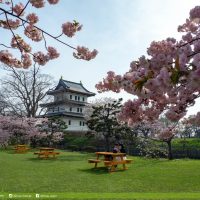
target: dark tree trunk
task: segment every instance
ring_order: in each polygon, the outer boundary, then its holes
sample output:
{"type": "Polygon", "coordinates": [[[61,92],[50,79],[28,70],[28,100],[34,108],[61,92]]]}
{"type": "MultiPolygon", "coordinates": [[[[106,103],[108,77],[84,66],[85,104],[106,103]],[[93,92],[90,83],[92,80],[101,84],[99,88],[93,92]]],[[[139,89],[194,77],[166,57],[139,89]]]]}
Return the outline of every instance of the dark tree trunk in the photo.
{"type": "Polygon", "coordinates": [[[167,141],[168,149],[168,159],[171,160],[173,159],[172,151],[171,140],[169,141],[167,141]]]}
{"type": "Polygon", "coordinates": [[[109,137],[105,137],[106,142],[105,146],[106,144],[106,151],[110,152],[111,150],[110,144],[110,140],[109,137]]]}

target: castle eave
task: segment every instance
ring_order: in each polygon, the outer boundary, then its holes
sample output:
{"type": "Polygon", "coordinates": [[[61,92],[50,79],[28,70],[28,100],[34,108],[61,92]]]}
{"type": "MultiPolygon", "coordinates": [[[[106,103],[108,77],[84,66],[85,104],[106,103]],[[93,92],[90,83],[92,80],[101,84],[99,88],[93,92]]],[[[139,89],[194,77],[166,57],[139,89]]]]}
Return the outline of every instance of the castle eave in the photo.
{"type": "Polygon", "coordinates": [[[69,104],[73,105],[74,104],[82,106],[84,106],[88,104],[87,102],[76,101],[72,100],[62,100],[58,101],[52,102],[41,104],[39,105],[42,107],[48,107],[56,105],[67,104],[68,105],[69,104]]]}
{"type": "Polygon", "coordinates": [[[50,89],[47,93],[47,95],[52,95],[65,92],[69,92],[77,94],[81,94],[85,95],[89,97],[91,96],[95,96],[97,94],[90,92],[85,92],[79,91],[68,89],[67,88],[65,89],[51,90],[50,89]]]}
{"type": "Polygon", "coordinates": [[[64,116],[69,117],[72,118],[70,117],[75,118],[79,118],[83,119],[84,117],[82,113],[78,113],[64,112],[56,112],[54,113],[48,113],[42,116],[42,117],[46,117],[59,116],[64,116]]]}

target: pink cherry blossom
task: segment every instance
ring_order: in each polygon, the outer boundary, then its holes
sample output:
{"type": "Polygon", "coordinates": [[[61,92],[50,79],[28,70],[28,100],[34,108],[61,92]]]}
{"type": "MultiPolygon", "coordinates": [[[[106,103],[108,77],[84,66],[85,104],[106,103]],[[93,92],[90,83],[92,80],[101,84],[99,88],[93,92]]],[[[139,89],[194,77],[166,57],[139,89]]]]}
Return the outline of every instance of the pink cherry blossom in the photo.
{"type": "Polygon", "coordinates": [[[190,19],[192,20],[198,18],[200,18],[200,6],[198,6],[194,7],[194,8],[190,10],[190,19]]]}
{"type": "Polygon", "coordinates": [[[32,5],[33,6],[37,8],[41,8],[44,7],[45,3],[45,1],[43,0],[30,0],[30,2],[32,5]]]}
{"type": "Polygon", "coordinates": [[[60,55],[54,47],[48,47],[48,53],[49,59],[54,59],[59,57],[59,55],[60,55]]]}
{"type": "Polygon", "coordinates": [[[20,63],[22,62],[13,57],[13,55],[7,50],[1,50],[0,53],[0,61],[5,64],[12,67],[21,68],[22,64],[20,63]]]}
{"type": "Polygon", "coordinates": [[[17,48],[21,50],[19,51],[26,52],[31,52],[31,48],[30,45],[25,42],[19,35],[16,35],[16,36],[12,38],[11,42],[11,46],[14,48],[17,48]]]}
{"type": "Polygon", "coordinates": [[[196,100],[200,95],[199,85],[200,83],[200,43],[199,41],[200,21],[196,20],[197,16],[199,19],[199,8],[197,7],[190,11],[190,19],[186,19],[186,22],[178,27],[178,32],[185,32],[180,41],[178,41],[173,38],[167,38],[166,40],[158,41],[153,41],[148,49],[147,48],[148,57],[142,56],[137,60],[131,62],[129,70],[122,75],[117,75],[113,72],[108,72],[107,76],[100,82],[96,85],[97,91],[102,92],[109,91],[118,92],[122,90],[137,96],[138,100],[129,101],[125,103],[120,115],[119,114],[120,120],[133,124],[143,120],[152,121],[158,119],[162,113],[171,121],[178,121],[186,115],[188,107],[194,105],[196,100]],[[121,78],[116,79],[117,76],[121,78]]]}
{"type": "Polygon", "coordinates": [[[29,68],[32,64],[32,62],[31,58],[29,54],[26,53],[22,55],[22,60],[23,68],[25,69],[29,68]]]}
{"type": "Polygon", "coordinates": [[[24,31],[24,34],[29,38],[36,42],[38,42],[42,40],[43,39],[42,34],[42,32],[38,29],[35,27],[31,25],[30,25],[26,26],[26,27],[24,31]]]}
{"type": "Polygon", "coordinates": [[[77,53],[75,53],[74,51],[73,56],[78,59],[83,59],[88,61],[94,58],[95,58],[98,53],[98,52],[95,48],[93,51],[89,51],[89,49],[85,47],[82,47],[78,46],[77,49],[77,53]]]}
{"type": "Polygon", "coordinates": [[[67,22],[62,25],[62,29],[63,33],[69,37],[73,37],[78,30],[79,32],[82,28],[82,25],[78,25],[80,24],[77,22],[72,22],[74,23],[68,22],[67,22]]]}
{"type": "Polygon", "coordinates": [[[194,55],[193,59],[192,64],[197,67],[200,68],[200,53],[199,53],[195,55],[194,55]]]}
{"type": "Polygon", "coordinates": [[[31,13],[26,16],[27,22],[28,20],[30,24],[34,24],[38,22],[39,20],[38,16],[34,13],[31,13]]]}
{"type": "Polygon", "coordinates": [[[81,59],[90,60],[94,58],[97,54],[96,50],[91,51],[84,47],[77,47],[77,49],[66,42],[60,38],[65,35],[69,37],[74,36],[76,32],[80,31],[83,26],[76,21],[63,23],[61,33],[57,36],[50,33],[41,27],[38,27],[36,23],[39,21],[39,17],[34,13],[29,13],[24,17],[22,17],[27,9],[31,5],[36,8],[40,8],[44,7],[46,2],[52,5],[58,4],[59,0],[31,0],[27,1],[25,5],[20,1],[15,4],[14,5],[15,1],[5,0],[0,0],[0,3],[4,4],[1,9],[1,13],[0,28],[6,29],[11,34],[12,38],[10,44],[12,45],[10,46],[1,42],[1,45],[10,50],[1,51],[1,57],[0,61],[6,65],[18,68],[22,67],[27,68],[31,65],[32,61],[44,66],[48,61],[59,57],[60,54],[58,52],[54,47],[48,47],[48,37],[55,40],[60,43],[72,49],[77,50],[77,52],[73,53],[74,57],[81,59]],[[24,31],[24,35],[25,35],[34,42],[38,42],[44,40],[44,46],[48,52],[44,53],[40,51],[35,53],[32,52],[31,44],[26,43],[21,34],[21,30],[24,31]],[[11,54],[12,48],[18,51],[17,55],[20,57],[16,58],[11,54]]]}
{"type": "Polygon", "coordinates": [[[8,29],[12,28],[13,29],[17,29],[18,28],[20,24],[20,20],[18,19],[14,20],[10,19],[7,20],[9,21],[0,20],[0,27],[5,28],[3,29],[8,29]]]}
{"type": "Polygon", "coordinates": [[[13,10],[18,16],[19,14],[22,16],[24,13],[21,13],[24,8],[24,5],[21,2],[17,4],[13,7],[13,10]],[[21,14],[20,13],[21,13],[21,14]]]}
{"type": "Polygon", "coordinates": [[[60,1],[58,0],[49,0],[47,1],[51,4],[56,4],[60,1]]]}
{"type": "Polygon", "coordinates": [[[38,64],[43,66],[44,65],[49,61],[49,57],[40,51],[33,54],[34,57],[33,58],[34,61],[38,63],[38,64]]]}

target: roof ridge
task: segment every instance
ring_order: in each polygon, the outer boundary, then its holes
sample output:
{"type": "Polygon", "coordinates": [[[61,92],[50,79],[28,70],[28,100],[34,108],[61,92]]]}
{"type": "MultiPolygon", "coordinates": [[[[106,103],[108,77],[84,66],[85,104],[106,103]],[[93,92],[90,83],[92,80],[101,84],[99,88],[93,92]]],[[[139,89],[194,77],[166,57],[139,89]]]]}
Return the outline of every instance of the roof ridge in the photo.
{"type": "Polygon", "coordinates": [[[79,85],[83,85],[80,83],[75,82],[62,79],[62,80],[70,83],[74,83],[79,85]]]}

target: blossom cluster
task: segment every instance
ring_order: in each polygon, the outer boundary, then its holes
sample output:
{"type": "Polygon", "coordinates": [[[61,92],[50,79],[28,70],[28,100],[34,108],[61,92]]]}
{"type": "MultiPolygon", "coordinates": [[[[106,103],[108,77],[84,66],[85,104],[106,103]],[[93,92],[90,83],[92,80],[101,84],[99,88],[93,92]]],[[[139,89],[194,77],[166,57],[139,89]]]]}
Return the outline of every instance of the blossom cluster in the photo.
{"type": "Polygon", "coordinates": [[[22,12],[24,8],[24,5],[20,2],[13,7],[13,12],[17,14],[15,15],[21,15],[21,16],[25,13],[22,12]]]}
{"type": "Polygon", "coordinates": [[[12,38],[11,43],[11,47],[20,49],[21,52],[31,52],[32,49],[30,45],[25,42],[19,35],[16,35],[16,36],[12,38]]]}
{"type": "Polygon", "coordinates": [[[27,15],[26,18],[28,22],[32,25],[38,22],[39,20],[38,16],[34,13],[31,13],[27,15]]]}
{"type": "Polygon", "coordinates": [[[183,123],[186,124],[191,124],[196,126],[200,126],[200,112],[199,112],[195,115],[191,115],[187,118],[184,119],[183,123]]]}
{"type": "Polygon", "coordinates": [[[24,31],[24,34],[29,38],[36,42],[38,42],[42,40],[43,39],[42,35],[42,31],[41,31],[32,25],[28,25],[28,27],[27,25],[24,31]]]}
{"type": "MultiPolygon", "coordinates": [[[[32,62],[30,54],[23,52],[21,56],[21,60],[19,60],[16,58],[14,58],[12,54],[7,50],[1,50],[0,53],[0,61],[5,64],[9,66],[12,66],[18,68],[22,68],[26,69],[30,67],[32,64],[32,62]]],[[[52,60],[58,57],[59,57],[59,53],[57,51],[54,47],[48,47],[48,51],[47,54],[44,54],[44,53],[40,51],[33,54],[33,60],[40,65],[44,65],[50,60],[52,60]]],[[[13,43],[13,47],[18,44],[13,43]]]]}
{"type": "Polygon", "coordinates": [[[198,5],[190,11],[190,15],[184,24],[178,27],[178,32],[183,32],[182,38],[179,42],[174,38],[168,38],[159,42],[153,41],[147,51],[148,56],[142,56],[136,61],[131,62],[129,71],[122,75],[118,75],[113,72],[108,72],[106,77],[96,85],[97,90],[100,92],[110,91],[119,92],[123,90],[138,97],[136,100],[126,102],[120,116],[125,121],[135,123],[143,119],[147,119],[151,120],[157,118],[164,112],[167,118],[172,121],[177,121],[184,117],[187,112],[187,107],[194,105],[195,101],[200,95],[200,88],[199,90],[200,79],[200,7],[198,5]]]}
{"type": "Polygon", "coordinates": [[[59,57],[59,53],[57,51],[54,47],[48,47],[48,52],[49,53],[45,54],[44,53],[40,51],[33,54],[34,57],[33,58],[34,61],[38,63],[38,64],[43,66],[44,65],[50,60],[52,60],[58,57],[59,57]]]}
{"type": "MultiPolygon", "coordinates": [[[[30,0],[30,2],[32,5],[33,6],[36,8],[41,8],[45,6],[45,0],[30,0]]],[[[57,4],[59,1],[60,0],[48,0],[49,4],[57,4]]]]}
{"type": "Polygon", "coordinates": [[[25,117],[21,118],[14,116],[0,116],[0,145],[6,146],[11,138],[19,136],[24,138],[23,139],[23,140],[27,140],[32,137],[39,134],[39,132],[36,126],[36,121],[39,119],[31,118],[27,118],[25,117]]]}
{"type": "Polygon", "coordinates": [[[95,58],[98,53],[98,52],[95,48],[93,51],[89,51],[89,49],[85,47],[82,47],[78,46],[77,48],[77,52],[75,52],[74,51],[73,56],[78,59],[83,59],[88,61],[94,58],[95,58]]]}
{"type": "Polygon", "coordinates": [[[76,22],[70,23],[72,22],[67,22],[63,24],[62,25],[62,32],[69,37],[73,37],[78,30],[79,32],[82,28],[82,25],[79,25],[79,23],[75,21],[76,22]]]}
{"type": "Polygon", "coordinates": [[[22,22],[18,19],[14,20],[13,19],[10,19],[6,20],[0,20],[0,27],[4,28],[5,29],[11,29],[15,30],[16,29],[20,26],[20,22],[22,22]]]}

